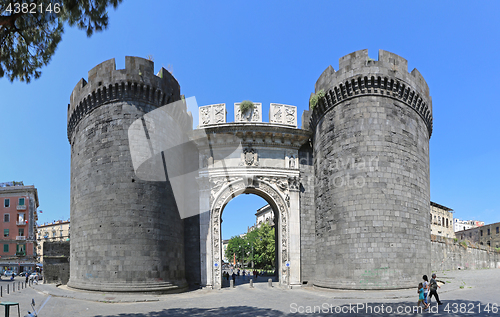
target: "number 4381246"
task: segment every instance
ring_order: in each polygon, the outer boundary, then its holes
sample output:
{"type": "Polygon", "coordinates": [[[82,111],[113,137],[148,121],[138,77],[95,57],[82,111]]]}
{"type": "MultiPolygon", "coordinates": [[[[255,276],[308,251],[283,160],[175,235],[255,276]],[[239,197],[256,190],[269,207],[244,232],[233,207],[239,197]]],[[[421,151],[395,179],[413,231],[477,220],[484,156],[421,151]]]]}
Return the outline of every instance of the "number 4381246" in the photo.
{"type": "Polygon", "coordinates": [[[32,13],[30,14],[41,13],[47,13],[45,12],[53,13],[51,12],[58,14],[61,10],[60,3],[50,3],[46,4],[40,3],[41,4],[31,3],[9,3],[4,12],[15,13],[13,14],[21,13],[25,14],[32,13]]]}

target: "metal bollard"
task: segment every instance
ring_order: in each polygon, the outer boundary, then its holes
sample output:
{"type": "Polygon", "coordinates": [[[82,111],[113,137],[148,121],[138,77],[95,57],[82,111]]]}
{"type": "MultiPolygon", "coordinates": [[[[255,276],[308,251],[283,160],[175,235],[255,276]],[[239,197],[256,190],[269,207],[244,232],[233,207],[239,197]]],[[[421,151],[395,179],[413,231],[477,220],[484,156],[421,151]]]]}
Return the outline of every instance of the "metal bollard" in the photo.
{"type": "Polygon", "coordinates": [[[7,284],[7,294],[9,294],[9,284],[7,284]]]}
{"type": "Polygon", "coordinates": [[[268,279],[268,287],[271,287],[272,289],[272,279],[268,279]]]}
{"type": "Polygon", "coordinates": [[[253,279],[250,279],[250,288],[254,288],[253,283],[253,279]]]}
{"type": "Polygon", "coordinates": [[[3,297],[3,286],[0,286],[0,297],[3,297]]]}
{"type": "Polygon", "coordinates": [[[230,283],[230,288],[234,288],[235,286],[234,287],[234,282],[231,278],[230,283]]]}

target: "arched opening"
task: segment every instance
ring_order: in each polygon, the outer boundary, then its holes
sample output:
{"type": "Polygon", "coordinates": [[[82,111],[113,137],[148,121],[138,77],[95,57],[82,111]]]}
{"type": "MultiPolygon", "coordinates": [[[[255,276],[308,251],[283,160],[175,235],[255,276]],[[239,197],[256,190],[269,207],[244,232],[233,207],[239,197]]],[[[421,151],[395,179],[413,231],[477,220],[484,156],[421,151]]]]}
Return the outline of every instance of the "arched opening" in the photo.
{"type": "Polygon", "coordinates": [[[250,191],[234,197],[223,206],[221,213],[221,246],[222,280],[221,287],[229,287],[232,278],[236,286],[249,283],[251,278],[254,284],[267,282],[269,278],[277,282],[278,253],[276,220],[275,217],[276,213],[269,201],[250,191]]]}
{"type": "Polygon", "coordinates": [[[278,273],[278,280],[280,284],[289,285],[290,277],[293,276],[294,281],[299,279],[300,266],[297,255],[300,255],[300,243],[294,243],[297,247],[291,252],[289,246],[289,236],[290,232],[289,216],[290,198],[284,182],[279,182],[279,184],[271,183],[266,179],[261,179],[256,177],[250,179],[236,178],[223,186],[213,198],[211,205],[210,220],[211,244],[211,258],[207,264],[211,267],[209,279],[213,288],[221,288],[223,279],[222,263],[221,216],[223,210],[230,201],[242,193],[249,194],[255,194],[267,201],[276,214],[275,221],[276,231],[275,244],[277,250],[276,263],[276,270],[278,273]],[[292,253],[293,259],[289,258],[292,253]]]}

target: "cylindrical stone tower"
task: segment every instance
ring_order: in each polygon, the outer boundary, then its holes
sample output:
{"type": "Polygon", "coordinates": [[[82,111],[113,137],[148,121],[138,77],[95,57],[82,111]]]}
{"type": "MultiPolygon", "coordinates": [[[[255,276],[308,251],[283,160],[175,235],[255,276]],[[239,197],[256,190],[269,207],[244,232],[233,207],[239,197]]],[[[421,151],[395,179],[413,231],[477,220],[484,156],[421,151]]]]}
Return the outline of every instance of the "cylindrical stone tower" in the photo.
{"type": "MultiPolygon", "coordinates": [[[[68,108],[68,137],[71,147],[71,249],[69,286],[80,289],[104,291],[151,291],[160,292],[181,291],[186,288],[185,276],[183,223],[177,209],[170,182],[139,178],[135,172],[129,147],[128,129],[135,120],[142,120],[146,129],[145,114],[171,102],[181,100],[179,83],[164,68],[155,76],[153,62],[137,57],[126,57],[126,69],[116,70],[114,59],[103,62],[88,72],[88,82],[82,79],[73,90],[68,108]]],[[[180,113],[163,127],[149,126],[150,132],[161,129],[170,138],[182,138],[184,127],[192,127],[192,119],[186,112],[180,113]]],[[[146,139],[144,146],[146,157],[151,146],[146,139]]],[[[175,140],[179,145],[184,140],[175,140]]]]}
{"type": "Polygon", "coordinates": [[[321,287],[355,289],[389,289],[415,287],[423,274],[430,274],[430,233],[429,140],[432,130],[432,104],[428,87],[424,79],[416,69],[408,73],[406,60],[399,56],[380,49],[378,62],[369,58],[367,50],[361,50],[340,58],[340,69],[336,73],[330,65],[317,81],[315,89],[319,102],[312,108],[311,127],[314,133],[314,162],[316,179],[315,190],[316,220],[316,260],[314,284],[321,287]]]}

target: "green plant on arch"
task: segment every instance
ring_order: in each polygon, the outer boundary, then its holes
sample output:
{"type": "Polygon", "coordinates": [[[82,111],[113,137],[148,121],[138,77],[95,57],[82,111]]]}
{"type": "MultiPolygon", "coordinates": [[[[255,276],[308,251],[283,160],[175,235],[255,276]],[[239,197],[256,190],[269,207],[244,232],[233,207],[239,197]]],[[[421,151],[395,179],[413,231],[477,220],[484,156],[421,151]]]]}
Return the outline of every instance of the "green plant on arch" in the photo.
{"type": "Polygon", "coordinates": [[[239,108],[242,114],[244,114],[254,109],[255,107],[254,103],[248,100],[244,100],[246,101],[241,102],[239,106],[239,108]]]}

